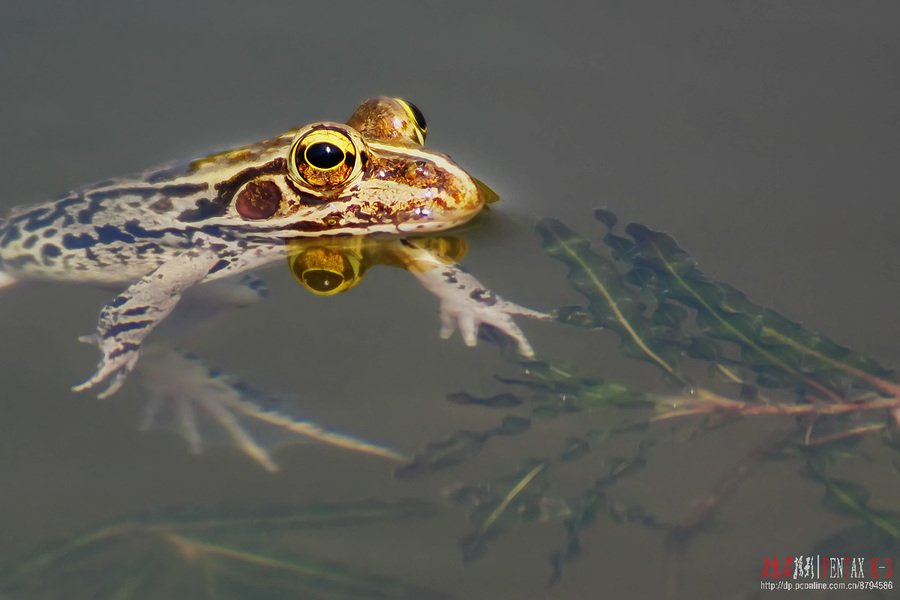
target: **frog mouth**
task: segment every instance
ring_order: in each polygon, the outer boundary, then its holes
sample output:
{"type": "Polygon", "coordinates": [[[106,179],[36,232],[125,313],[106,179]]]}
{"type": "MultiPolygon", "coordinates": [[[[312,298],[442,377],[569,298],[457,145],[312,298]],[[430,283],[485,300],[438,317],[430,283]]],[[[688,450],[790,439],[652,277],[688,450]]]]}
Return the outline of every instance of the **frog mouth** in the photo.
{"type": "Polygon", "coordinates": [[[485,205],[480,195],[474,201],[453,205],[431,203],[400,214],[396,222],[397,231],[404,233],[431,232],[449,229],[465,223],[481,212],[485,205]]]}
{"type": "Polygon", "coordinates": [[[437,217],[433,216],[427,219],[417,220],[413,219],[400,221],[396,227],[398,232],[405,233],[421,233],[439,231],[449,229],[463,224],[471,219],[480,212],[480,209],[469,211],[449,211],[445,214],[437,217]]]}
{"type": "Polygon", "coordinates": [[[404,233],[421,232],[429,232],[449,229],[466,223],[483,210],[486,206],[499,200],[499,195],[492,189],[477,178],[471,177],[475,194],[468,194],[465,198],[452,203],[440,202],[434,202],[418,207],[411,211],[406,211],[398,221],[397,230],[404,233]]]}

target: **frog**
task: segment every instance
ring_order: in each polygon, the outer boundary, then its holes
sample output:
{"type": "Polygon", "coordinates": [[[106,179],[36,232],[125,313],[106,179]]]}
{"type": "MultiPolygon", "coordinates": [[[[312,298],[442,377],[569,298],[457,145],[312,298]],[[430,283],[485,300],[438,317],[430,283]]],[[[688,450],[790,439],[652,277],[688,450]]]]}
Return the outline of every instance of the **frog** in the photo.
{"type": "MultiPolygon", "coordinates": [[[[0,290],[31,280],[125,288],[101,309],[96,330],[79,340],[99,347],[101,356],[94,374],[72,388],[74,392],[96,391],[99,398],[110,397],[121,388],[145,351],[145,339],[174,311],[188,290],[231,282],[254,298],[264,296],[264,285],[250,273],[286,257],[286,242],[297,239],[423,235],[458,227],[476,217],[497,195],[446,155],[426,148],[427,125],[422,110],[404,99],[384,96],[365,100],[346,122],[321,121],[294,128],[273,138],[190,161],[172,163],[134,175],[107,180],[62,195],[53,201],[16,209],[0,221],[0,290]]],[[[520,353],[531,358],[535,353],[513,316],[543,319],[548,315],[502,299],[457,265],[435,260],[431,269],[417,269],[419,281],[441,301],[441,337],[447,338],[459,327],[465,344],[475,346],[480,325],[491,325],[515,340],[520,353]]],[[[243,440],[244,449],[269,469],[275,467],[251,440],[243,440]]],[[[226,413],[219,413],[219,422],[237,439],[243,435],[226,413]]],[[[173,353],[151,352],[171,373],[173,353]]],[[[229,379],[218,377],[225,387],[246,397],[246,392],[229,379]]],[[[181,357],[178,366],[189,371],[195,359],[181,357]]],[[[199,378],[216,379],[215,372],[200,367],[199,378]]],[[[338,439],[341,435],[320,429],[320,437],[338,439]]]]}

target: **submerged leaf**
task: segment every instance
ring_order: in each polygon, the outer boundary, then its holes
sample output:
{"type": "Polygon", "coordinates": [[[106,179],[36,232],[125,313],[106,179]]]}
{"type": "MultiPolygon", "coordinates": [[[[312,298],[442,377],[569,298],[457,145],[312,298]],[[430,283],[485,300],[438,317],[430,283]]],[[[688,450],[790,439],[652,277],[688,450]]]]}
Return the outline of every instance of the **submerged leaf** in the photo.
{"type": "Polygon", "coordinates": [[[487,551],[489,541],[498,537],[514,523],[521,520],[534,520],[542,511],[540,504],[549,485],[547,474],[548,463],[544,461],[529,460],[523,463],[519,471],[513,475],[499,479],[490,485],[477,488],[465,487],[453,492],[452,497],[457,502],[467,502],[475,507],[469,519],[478,525],[476,530],[460,540],[460,545],[465,562],[471,562],[483,556],[487,551]]]}
{"type": "Polygon", "coordinates": [[[393,503],[371,502],[341,505],[321,505],[305,508],[244,511],[235,510],[186,513],[182,511],[145,516],[110,525],[49,548],[0,574],[0,598],[9,593],[20,597],[27,589],[29,596],[65,588],[67,598],[109,598],[136,600],[163,598],[201,598],[216,599],[258,597],[273,598],[363,598],[393,599],[444,598],[445,595],[347,565],[294,552],[276,550],[276,539],[269,540],[264,551],[257,550],[267,534],[277,533],[277,541],[283,541],[291,528],[337,526],[429,516],[435,511],[432,505],[417,501],[393,503]]]}
{"type": "Polygon", "coordinates": [[[444,441],[431,443],[420,453],[416,454],[410,462],[394,469],[394,477],[401,480],[424,476],[440,470],[455,466],[469,457],[478,453],[490,437],[490,433],[481,433],[469,431],[457,431],[444,441]]]}
{"type": "Polygon", "coordinates": [[[770,371],[764,379],[768,385],[781,386],[789,384],[800,385],[825,399],[838,400],[854,385],[875,389],[888,389],[878,381],[889,376],[890,372],[872,359],[837,344],[824,336],[814,334],[770,309],[760,307],[749,301],[743,293],[726,284],[715,282],[701,272],[693,259],[670,236],[632,222],[624,229],[636,244],[623,258],[631,267],[652,270],[656,276],[659,293],[669,300],[680,302],[697,310],[697,323],[703,333],[713,338],[734,342],[740,346],[742,360],[751,368],[757,370],[777,368],[787,379],[782,380],[770,371]]]}
{"type": "Polygon", "coordinates": [[[839,480],[831,480],[827,486],[825,495],[823,499],[823,505],[833,511],[839,513],[847,514],[851,516],[856,516],[859,512],[864,510],[869,498],[869,492],[863,487],[852,482],[839,480]]]}
{"type": "Polygon", "coordinates": [[[670,377],[681,379],[675,368],[679,358],[678,352],[665,344],[657,344],[657,338],[663,331],[646,316],[647,306],[640,298],[635,289],[624,280],[615,263],[593,252],[588,241],[556,219],[541,219],[536,228],[542,239],[543,250],[550,256],[569,266],[567,278],[574,289],[586,297],[589,302],[588,310],[594,317],[596,324],[620,334],[620,351],[625,355],[650,362],[662,368],[670,377]]]}
{"type": "Polygon", "coordinates": [[[486,398],[479,398],[471,395],[465,392],[456,392],[447,395],[447,400],[455,404],[466,405],[477,405],[489,408],[509,408],[517,406],[521,404],[522,400],[513,394],[509,393],[502,393],[486,398]]]}

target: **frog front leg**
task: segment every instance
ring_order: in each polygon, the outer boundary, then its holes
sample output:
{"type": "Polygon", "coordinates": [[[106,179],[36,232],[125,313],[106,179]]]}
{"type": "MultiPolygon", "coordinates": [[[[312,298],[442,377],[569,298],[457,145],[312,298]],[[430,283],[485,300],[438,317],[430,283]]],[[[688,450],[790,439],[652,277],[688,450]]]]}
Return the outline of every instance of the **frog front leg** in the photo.
{"type": "Polygon", "coordinates": [[[143,340],[175,307],[184,291],[203,280],[221,258],[209,250],[194,248],[177,255],[129,287],[101,310],[96,334],[81,337],[80,341],[97,345],[101,351],[101,357],[96,372],[86,381],[71,388],[77,392],[86,390],[108,380],[110,385],[97,396],[104,399],[116,392],[124,383],[126,376],[134,367],[138,359],[143,340]]]}
{"type": "Polygon", "coordinates": [[[552,317],[545,313],[527,308],[505,300],[486,288],[473,276],[457,265],[436,266],[423,271],[413,270],[414,274],[423,286],[438,297],[440,301],[441,327],[440,335],[443,340],[449,338],[458,326],[464,342],[468,346],[476,346],[479,325],[486,324],[495,327],[516,341],[519,353],[528,358],[534,358],[534,352],[525,335],[514,321],[512,315],[520,315],[541,320],[548,320],[552,317]]]}

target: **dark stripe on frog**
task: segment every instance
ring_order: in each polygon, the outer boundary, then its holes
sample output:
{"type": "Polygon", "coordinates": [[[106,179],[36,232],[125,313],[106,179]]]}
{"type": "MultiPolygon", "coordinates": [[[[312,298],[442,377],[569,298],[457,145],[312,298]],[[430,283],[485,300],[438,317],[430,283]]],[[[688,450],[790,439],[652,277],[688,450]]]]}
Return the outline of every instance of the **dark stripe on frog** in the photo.
{"type": "MultiPolygon", "coordinates": [[[[93,267],[103,267],[107,265],[98,259],[98,258],[90,248],[84,248],[84,254],[85,258],[94,263],[93,267]]],[[[88,267],[85,265],[81,265],[80,269],[87,270],[88,267]]]]}
{"type": "Polygon", "coordinates": [[[0,237],[0,247],[7,247],[11,243],[21,238],[21,234],[19,228],[15,225],[9,224],[6,229],[0,237]]]}
{"type": "MultiPolygon", "coordinates": [[[[274,240],[265,236],[266,233],[287,230],[315,233],[322,232],[328,232],[338,229],[346,230],[355,229],[367,229],[371,227],[373,223],[349,223],[338,226],[325,224],[321,219],[314,222],[310,221],[302,221],[286,225],[282,225],[267,227],[261,227],[257,224],[250,226],[232,226],[232,228],[248,235],[244,238],[252,241],[257,240],[264,243],[270,243],[274,240]],[[255,237],[254,238],[254,234],[259,234],[255,237]]],[[[337,234],[328,234],[339,236],[348,236],[352,234],[346,232],[342,232],[337,234]]],[[[379,224],[391,224],[387,222],[379,224]]]]}
{"type": "Polygon", "coordinates": [[[38,218],[47,213],[51,208],[47,206],[43,206],[37,207],[29,211],[15,216],[10,219],[10,223],[19,223],[23,221],[30,221],[36,218],[38,218]]]}
{"type": "Polygon", "coordinates": [[[219,202],[218,200],[201,199],[196,202],[196,208],[185,210],[176,217],[180,222],[197,222],[221,216],[226,212],[228,204],[219,202]]]}
{"type": "Polygon", "coordinates": [[[49,207],[45,206],[17,216],[10,221],[16,223],[26,221],[22,226],[23,230],[30,233],[49,226],[59,219],[63,219],[60,227],[67,227],[74,223],[74,218],[70,215],[66,209],[71,206],[76,205],[83,202],[83,196],[72,196],[56,202],[49,207]]]}
{"type": "Polygon", "coordinates": [[[282,158],[278,158],[259,166],[249,167],[238,173],[228,180],[214,185],[218,195],[212,199],[202,199],[197,201],[195,209],[185,210],[175,218],[182,222],[196,222],[224,215],[234,196],[239,189],[248,182],[261,176],[270,175],[286,174],[286,160],[282,158]]]}
{"type": "Polygon", "coordinates": [[[105,202],[111,200],[116,200],[125,196],[137,196],[143,198],[147,198],[151,197],[157,193],[157,189],[149,187],[129,187],[127,188],[119,187],[92,192],[87,196],[93,206],[97,202],[105,202]]]}
{"type": "MultiPolygon", "coordinates": [[[[185,248],[189,248],[193,246],[193,242],[191,238],[195,231],[190,229],[186,230],[172,228],[152,229],[147,229],[141,226],[137,220],[127,222],[124,226],[124,230],[129,234],[134,236],[137,242],[154,239],[160,239],[168,234],[181,240],[177,242],[168,242],[170,244],[177,243],[179,247],[185,248]]],[[[143,245],[138,248],[139,254],[151,249],[158,254],[163,252],[161,246],[155,243],[152,243],[143,245]]]]}
{"type": "Polygon", "coordinates": [[[65,234],[62,239],[63,247],[69,250],[84,249],[94,246],[98,242],[90,235],[85,233],[77,236],[73,234],[65,234]]]}
{"type": "Polygon", "coordinates": [[[111,359],[120,356],[129,352],[136,352],[140,349],[140,344],[133,343],[129,342],[124,342],[118,347],[110,353],[109,358],[111,359]]]}
{"type": "Polygon", "coordinates": [[[289,178],[285,178],[285,182],[291,190],[295,194],[301,199],[301,204],[304,206],[314,206],[323,204],[327,202],[327,199],[302,190],[289,178]]]}
{"type": "Polygon", "coordinates": [[[119,241],[130,244],[135,242],[134,236],[127,234],[114,225],[105,225],[103,226],[94,228],[97,233],[97,242],[103,244],[110,244],[119,241]]]}
{"type": "Polygon", "coordinates": [[[186,231],[172,228],[152,229],[147,229],[141,226],[137,220],[125,222],[124,231],[138,239],[158,239],[163,237],[167,234],[171,234],[177,236],[182,237],[186,236],[186,231]]]}
{"type": "MultiPolygon", "coordinates": [[[[224,241],[233,241],[237,238],[231,233],[217,226],[205,226],[199,229],[177,229],[173,228],[151,229],[145,228],[136,220],[126,222],[123,228],[126,233],[134,237],[135,242],[152,239],[160,239],[168,234],[181,239],[179,246],[187,248],[195,246],[192,238],[197,231],[224,241]]],[[[159,254],[165,252],[161,245],[154,243],[141,244],[137,249],[140,254],[150,251],[159,254]]]]}
{"type": "Polygon", "coordinates": [[[217,226],[208,225],[200,228],[201,232],[210,236],[215,237],[224,241],[234,241],[236,238],[234,234],[227,229],[217,226]]]}
{"type": "Polygon", "coordinates": [[[230,261],[223,259],[217,262],[207,273],[209,275],[217,272],[225,268],[230,265],[230,261]]]}
{"type": "Polygon", "coordinates": [[[100,190],[89,194],[88,199],[103,201],[117,199],[127,196],[137,196],[143,198],[149,198],[158,194],[165,196],[177,198],[189,196],[207,190],[209,186],[207,182],[192,184],[171,184],[158,187],[146,186],[118,187],[105,190],[100,190]]]}
{"type": "Polygon", "coordinates": [[[25,249],[31,249],[36,244],[38,240],[38,236],[33,234],[24,240],[21,246],[25,249]]]}
{"type": "Polygon", "coordinates": [[[181,198],[205,191],[209,189],[209,184],[205,182],[192,184],[173,184],[157,188],[159,192],[168,197],[181,198]]]}
{"type": "MultiPolygon", "coordinates": [[[[168,233],[178,237],[187,237],[187,232],[181,230],[168,228],[159,230],[148,230],[140,226],[137,221],[130,221],[124,225],[124,230],[112,225],[105,225],[101,227],[95,227],[96,238],[86,233],[77,235],[71,234],[65,234],[62,239],[63,247],[70,250],[85,249],[100,244],[106,245],[121,242],[128,244],[133,244],[139,239],[160,239],[168,233]]],[[[152,247],[158,249],[156,243],[145,247],[148,249],[152,247]]]]}
{"type": "Polygon", "coordinates": [[[15,270],[19,269],[28,264],[38,264],[37,260],[34,256],[26,254],[27,255],[20,255],[10,258],[4,259],[4,265],[9,267],[15,270]]]}
{"type": "Polygon", "coordinates": [[[77,213],[77,222],[84,225],[92,223],[95,214],[102,209],[102,199],[96,194],[88,196],[88,206],[77,213]]]}
{"type": "Polygon", "coordinates": [[[323,222],[318,221],[316,222],[300,222],[294,223],[286,227],[281,227],[278,229],[290,229],[295,231],[312,232],[317,232],[328,231],[336,229],[367,229],[373,225],[370,223],[355,223],[343,224],[339,226],[329,225],[323,222]]]}
{"type": "Polygon", "coordinates": [[[118,295],[114,300],[110,302],[107,306],[111,308],[117,308],[123,305],[129,301],[130,297],[122,295],[118,295]]]}
{"type": "Polygon", "coordinates": [[[89,193],[87,197],[88,203],[84,209],[78,212],[77,217],[78,222],[82,224],[92,224],[94,215],[103,210],[106,202],[130,196],[136,196],[146,200],[159,195],[166,198],[176,198],[188,196],[205,191],[209,187],[207,183],[199,183],[197,184],[175,184],[158,187],[147,187],[143,186],[121,187],[89,193]]]}
{"type": "Polygon", "coordinates": [[[45,243],[41,248],[41,252],[42,260],[44,265],[48,266],[52,264],[53,260],[61,255],[61,251],[59,247],[54,244],[49,243],[45,243]]]}
{"type": "Polygon", "coordinates": [[[103,338],[106,339],[112,338],[121,333],[146,328],[152,325],[157,321],[153,320],[146,320],[144,321],[138,321],[119,323],[108,328],[104,333],[103,338]]]}
{"type": "Polygon", "coordinates": [[[150,251],[156,254],[163,254],[165,251],[163,247],[158,244],[154,243],[150,243],[137,246],[138,255],[142,255],[150,251]]]}
{"type": "Polygon", "coordinates": [[[153,184],[160,183],[171,180],[177,176],[186,174],[188,172],[187,165],[183,163],[180,163],[163,168],[148,175],[145,179],[146,183],[153,184]]]}

